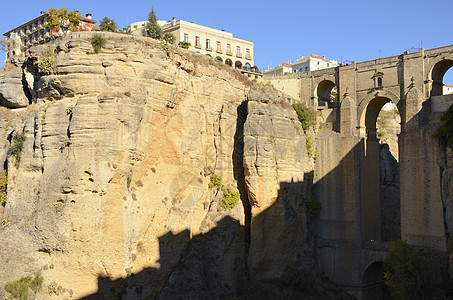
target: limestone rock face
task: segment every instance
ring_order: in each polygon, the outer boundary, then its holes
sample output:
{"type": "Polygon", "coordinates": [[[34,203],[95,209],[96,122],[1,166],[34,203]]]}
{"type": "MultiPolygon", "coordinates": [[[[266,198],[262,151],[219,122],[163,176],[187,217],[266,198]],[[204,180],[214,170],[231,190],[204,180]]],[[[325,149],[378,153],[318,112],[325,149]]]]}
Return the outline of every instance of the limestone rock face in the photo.
{"type": "Polygon", "coordinates": [[[32,96],[29,94],[28,85],[23,77],[25,76],[20,68],[17,68],[8,72],[7,72],[0,77],[0,100],[2,105],[8,107],[12,108],[25,107],[29,105],[29,98],[27,98],[32,96]],[[25,89],[27,93],[24,92],[25,89]],[[28,97],[26,96],[28,92],[28,97]]]}
{"type": "Polygon", "coordinates": [[[291,263],[301,262],[304,258],[303,253],[307,238],[307,222],[304,207],[305,199],[309,197],[313,178],[313,160],[307,155],[306,138],[294,110],[285,108],[275,105],[270,105],[257,102],[249,102],[247,109],[247,119],[244,126],[244,166],[245,182],[251,206],[251,227],[249,263],[252,276],[261,279],[267,279],[280,276],[286,266],[291,263]]]}
{"type": "Polygon", "coordinates": [[[243,265],[244,211],[241,202],[231,211],[220,207],[223,197],[216,197],[208,187],[210,173],[222,173],[226,187],[237,188],[233,173],[233,160],[237,107],[245,98],[248,83],[230,69],[213,67],[204,56],[195,57],[198,61],[189,61],[183,51],[168,57],[152,39],[146,42],[111,35],[99,54],[94,53],[88,40],[62,40],[56,47],[54,72],[43,74],[36,67],[45,48],[32,48],[24,65],[4,75],[0,87],[3,103],[11,108],[30,104],[20,84],[22,68],[34,69],[32,105],[17,112],[22,118],[11,118],[2,109],[2,149],[8,172],[8,192],[6,206],[0,213],[5,225],[0,228],[0,263],[5,271],[0,273],[2,283],[41,273],[46,285],[54,281],[63,289],[62,297],[81,297],[96,293],[103,297],[114,297],[125,293],[130,296],[155,297],[161,293],[175,269],[192,252],[187,248],[192,238],[199,236],[198,241],[204,242],[204,236],[215,229],[217,233],[216,251],[207,250],[216,260],[210,272],[217,274],[217,285],[222,286],[227,278],[231,288],[235,288],[243,265]],[[23,132],[26,137],[20,152],[20,163],[17,168],[13,155],[6,156],[6,148],[15,146],[14,132],[23,132]]]}
{"type": "MultiPolygon", "coordinates": [[[[5,272],[0,272],[0,298],[7,297],[2,284],[40,273],[44,279],[43,285],[58,284],[62,298],[92,296],[96,298],[217,298],[232,295],[252,281],[279,277],[286,264],[305,260],[307,223],[304,210],[304,199],[309,195],[313,174],[313,161],[307,154],[306,139],[294,111],[271,101],[270,92],[253,94],[248,98],[251,82],[232,69],[215,63],[207,57],[178,49],[167,55],[155,40],[114,34],[105,34],[106,44],[97,55],[87,39],[67,38],[52,46],[55,63],[49,72],[40,71],[39,64],[48,51],[48,45],[31,48],[20,66],[1,77],[0,89],[4,105],[10,107],[27,106],[19,109],[0,108],[0,157],[8,172],[8,190],[5,208],[0,209],[0,264],[5,272]],[[240,192],[240,202],[231,210],[223,209],[224,189],[240,192]],[[208,188],[212,174],[222,174],[223,188],[208,188]],[[19,148],[19,155],[7,154],[13,148],[19,148]],[[26,139],[20,144],[22,132],[26,139]]],[[[44,288],[42,293],[31,296],[39,299],[48,296],[44,288]]]]}

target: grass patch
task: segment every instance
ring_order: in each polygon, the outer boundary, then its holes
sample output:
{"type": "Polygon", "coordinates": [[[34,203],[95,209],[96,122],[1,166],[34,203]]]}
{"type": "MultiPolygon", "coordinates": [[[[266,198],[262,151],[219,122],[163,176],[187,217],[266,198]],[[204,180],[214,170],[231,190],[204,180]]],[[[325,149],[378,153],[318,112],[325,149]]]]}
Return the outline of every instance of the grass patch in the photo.
{"type": "Polygon", "coordinates": [[[97,34],[96,32],[90,39],[94,52],[97,54],[100,52],[101,48],[103,48],[104,47],[106,43],[106,39],[105,38],[102,34],[97,34]]]}
{"type": "Polygon", "coordinates": [[[23,147],[24,142],[26,138],[25,133],[23,132],[16,132],[13,137],[13,141],[9,149],[8,150],[8,154],[14,157],[15,159],[15,164],[16,168],[18,168],[20,164],[20,158],[23,147]]]}
{"type": "Polygon", "coordinates": [[[4,289],[9,293],[10,293],[13,298],[24,300],[28,299],[29,289],[30,289],[34,292],[40,291],[43,281],[43,277],[39,274],[33,279],[29,276],[23,277],[17,281],[6,283],[4,289]]]}

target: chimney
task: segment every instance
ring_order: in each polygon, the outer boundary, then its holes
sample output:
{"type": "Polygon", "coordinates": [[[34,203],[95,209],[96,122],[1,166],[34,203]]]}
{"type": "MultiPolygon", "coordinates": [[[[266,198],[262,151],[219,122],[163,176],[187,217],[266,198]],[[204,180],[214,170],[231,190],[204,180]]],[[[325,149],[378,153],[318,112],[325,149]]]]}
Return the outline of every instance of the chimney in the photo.
{"type": "Polygon", "coordinates": [[[322,58],[325,59],[327,58],[323,55],[322,58]]]}
{"type": "Polygon", "coordinates": [[[172,19],[172,25],[175,25],[176,19],[174,16],[172,19]]]}
{"type": "Polygon", "coordinates": [[[91,13],[87,13],[86,16],[87,19],[92,20],[92,14],[91,13]]]}
{"type": "Polygon", "coordinates": [[[41,11],[40,14],[41,16],[45,14],[46,12],[45,11],[41,11]]]}

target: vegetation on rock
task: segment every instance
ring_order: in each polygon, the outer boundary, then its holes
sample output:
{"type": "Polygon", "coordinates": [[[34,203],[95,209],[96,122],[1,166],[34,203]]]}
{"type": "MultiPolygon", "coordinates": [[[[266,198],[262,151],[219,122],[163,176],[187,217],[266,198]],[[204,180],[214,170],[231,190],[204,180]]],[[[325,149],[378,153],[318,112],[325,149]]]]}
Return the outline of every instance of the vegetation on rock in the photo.
{"type": "Polygon", "coordinates": [[[385,263],[385,270],[384,277],[386,280],[386,284],[391,287],[391,294],[396,299],[437,299],[436,294],[442,290],[434,288],[431,279],[431,274],[428,263],[415,248],[407,244],[406,241],[398,240],[391,243],[391,251],[387,253],[385,263]]]}
{"type": "Polygon", "coordinates": [[[0,170],[0,206],[2,206],[4,207],[6,203],[7,191],[7,172],[4,168],[1,172],[0,170]]]}
{"type": "Polygon", "coordinates": [[[156,39],[160,39],[162,36],[162,30],[158,23],[157,22],[157,17],[153,6],[152,8],[148,15],[148,21],[147,21],[145,26],[142,31],[142,35],[146,37],[150,37],[156,39]]]}
{"type": "Polygon", "coordinates": [[[308,130],[308,129],[316,124],[316,114],[314,110],[307,107],[305,103],[295,103],[294,102],[293,107],[297,114],[300,122],[304,131],[308,130]]]}
{"type": "Polygon", "coordinates": [[[312,218],[314,218],[318,217],[320,212],[322,208],[322,204],[313,196],[308,198],[307,198],[305,202],[305,209],[306,215],[312,218]]]}
{"type": "Polygon", "coordinates": [[[110,19],[106,17],[105,17],[100,21],[100,25],[99,26],[101,31],[116,32],[117,32],[119,26],[116,23],[113,19],[110,19]]]}
{"type": "Polygon", "coordinates": [[[441,118],[442,123],[440,127],[435,131],[433,135],[435,139],[437,139],[440,145],[444,148],[448,147],[449,148],[453,151],[453,105],[451,105],[441,118]]]}
{"type": "Polygon", "coordinates": [[[179,42],[178,46],[184,49],[187,49],[192,45],[188,42],[180,41],[182,42],[179,42]]]}
{"type": "Polygon", "coordinates": [[[223,193],[222,208],[229,210],[234,208],[239,201],[240,199],[240,193],[237,191],[226,188],[223,184],[222,176],[215,173],[211,175],[211,180],[209,184],[208,183],[209,188],[216,188],[221,189],[223,193]]]}
{"type": "Polygon", "coordinates": [[[30,276],[23,277],[16,281],[7,283],[5,285],[5,290],[10,293],[12,297],[17,299],[24,300],[28,299],[29,288],[34,292],[40,291],[43,280],[43,277],[38,273],[33,280],[30,276]]]}
{"type": "Polygon", "coordinates": [[[170,33],[167,33],[163,35],[162,40],[163,41],[167,43],[172,45],[175,44],[176,40],[174,36],[170,33]]]}
{"type": "Polygon", "coordinates": [[[55,55],[53,50],[50,46],[43,55],[40,60],[38,66],[40,72],[48,73],[52,73],[55,67],[55,55]]]}
{"type": "Polygon", "coordinates": [[[15,159],[15,166],[18,168],[20,164],[20,156],[23,148],[23,144],[26,138],[25,133],[23,132],[16,132],[14,135],[12,144],[8,150],[8,154],[14,157],[15,159]]]}
{"type": "Polygon", "coordinates": [[[104,47],[106,43],[106,40],[102,34],[95,34],[91,37],[90,41],[93,47],[95,53],[99,53],[102,47],[104,47]]]}

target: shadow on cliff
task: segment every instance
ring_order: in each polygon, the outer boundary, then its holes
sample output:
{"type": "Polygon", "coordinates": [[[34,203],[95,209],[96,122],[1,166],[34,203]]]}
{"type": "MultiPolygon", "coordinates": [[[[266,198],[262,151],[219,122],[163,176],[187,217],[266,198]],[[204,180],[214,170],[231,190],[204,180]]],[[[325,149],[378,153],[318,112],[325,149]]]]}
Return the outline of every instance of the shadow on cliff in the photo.
{"type": "MultiPolygon", "coordinates": [[[[307,192],[312,186],[313,172],[305,176],[308,182],[281,182],[276,202],[252,220],[252,238],[246,234],[246,228],[239,221],[228,216],[217,222],[214,228],[205,233],[190,237],[190,232],[185,230],[176,234],[169,232],[159,238],[160,268],[148,268],[136,273],[131,269],[128,277],[114,280],[103,277],[98,277],[98,292],[82,299],[223,299],[235,295],[250,294],[250,273],[257,279],[277,279],[288,265],[300,265],[304,254],[304,243],[307,239],[306,227],[307,228],[304,204],[307,192]],[[248,253],[249,241],[253,246],[248,253]]],[[[146,252],[140,252],[136,255],[146,256],[146,252]]]]}

